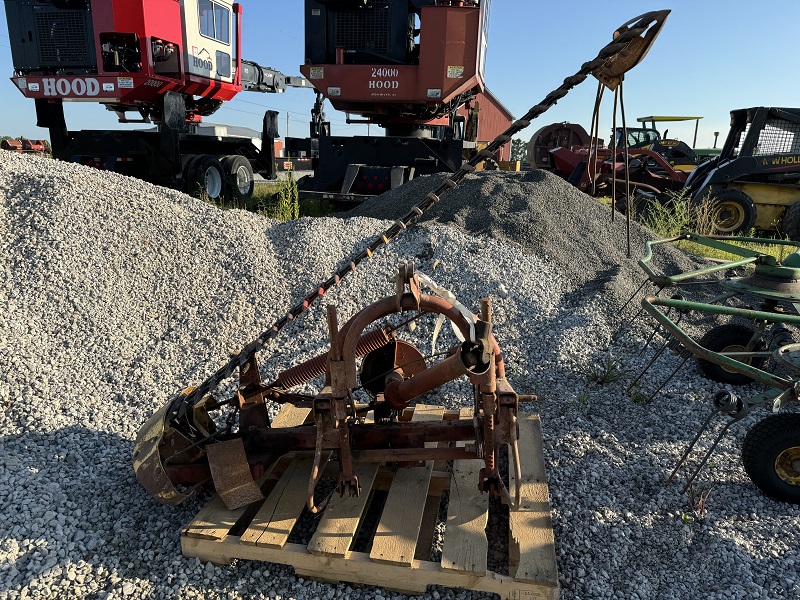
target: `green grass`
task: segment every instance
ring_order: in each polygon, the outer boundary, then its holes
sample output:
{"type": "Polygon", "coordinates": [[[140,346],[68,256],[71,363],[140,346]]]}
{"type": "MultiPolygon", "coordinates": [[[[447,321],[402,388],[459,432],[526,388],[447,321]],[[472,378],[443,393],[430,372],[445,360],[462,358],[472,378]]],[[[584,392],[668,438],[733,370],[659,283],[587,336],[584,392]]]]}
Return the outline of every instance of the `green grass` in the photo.
{"type": "Polygon", "coordinates": [[[244,208],[271,218],[275,218],[283,221],[295,219],[299,217],[319,217],[330,216],[335,212],[333,207],[329,201],[315,198],[305,199],[299,199],[297,184],[291,174],[286,181],[279,181],[256,185],[250,206],[244,208]]]}
{"type": "Polygon", "coordinates": [[[270,194],[266,191],[259,195],[257,202],[257,212],[265,216],[283,221],[293,220],[299,218],[299,203],[297,183],[291,173],[289,173],[287,179],[276,182],[270,194]]]}
{"type": "MultiPolygon", "coordinates": [[[[676,237],[685,231],[692,231],[702,235],[710,235],[715,232],[712,223],[713,205],[710,201],[692,202],[682,194],[676,194],[670,201],[664,204],[657,201],[650,201],[642,211],[642,215],[636,219],[662,238],[676,237]]],[[[760,253],[773,256],[780,261],[793,252],[794,248],[790,246],[767,244],[744,243],[732,238],[729,243],[736,246],[747,248],[760,253]]],[[[712,248],[691,242],[677,242],[677,246],[687,252],[696,255],[719,260],[735,260],[741,257],[712,248]]],[[[757,237],[753,229],[746,237],[757,237]]],[[[759,237],[768,237],[762,234],[759,237]]]]}
{"type": "Polygon", "coordinates": [[[284,221],[291,220],[306,216],[313,217],[330,216],[335,211],[328,201],[316,199],[308,199],[300,200],[296,182],[290,173],[288,180],[272,181],[255,185],[253,195],[246,203],[232,202],[225,200],[216,202],[215,205],[224,209],[241,209],[260,214],[267,217],[284,221]]]}
{"type": "Polygon", "coordinates": [[[615,357],[609,352],[603,357],[590,363],[581,363],[574,361],[577,369],[591,382],[601,385],[617,382],[630,373],[621,365],[621,357],[615,357]]]}

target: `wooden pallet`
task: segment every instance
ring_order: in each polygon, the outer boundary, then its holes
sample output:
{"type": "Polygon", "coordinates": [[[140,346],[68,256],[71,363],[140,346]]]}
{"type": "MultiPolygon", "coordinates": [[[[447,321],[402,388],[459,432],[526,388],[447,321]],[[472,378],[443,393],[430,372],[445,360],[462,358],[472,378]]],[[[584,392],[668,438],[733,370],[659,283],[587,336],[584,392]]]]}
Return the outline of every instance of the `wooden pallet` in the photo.
{"type": "MultiPolygon", "coordinates": [[[[355,465],[363,491],[359,497],[334,497],[320,518],[308,544],[288,543],[290,534],[303,513],[312,458],[307,453],[284,457],[260,483],[266,499],[262,503],[230,512],[216,495],[181,533],[182,554],[218,564],[238,559],[255,560],[291,565],[298,576],[329,582],[350,582],[414,594],[424,593],[429,584],[496,593],[504,600],[557,599],[559,592],[555,550],[538,415],[521,414],[519,447],[522,464],[522,508],[509,514],[508,576],[487,569],[488,542],[486,532],[490,504],[487,495],[478,493],[476,484],[482,460],[454,460],[452,474],[446,471],[446,463],[429,461],[426,466],[393,471],[373,465],[355,465]],[[385,501],[370,543],[364,551],[353,551],[354,540],[364,525],[372,501],[379,494],[385,501]],[[441,496],[446,489],[450,491],[441,561],[429,561],[441,496]]],[[[417,405],[410,417],[413,421],[472,416],[445,412],[441,407],[417,405]]],[[[310,411],[287,406],[278,416],[272,426],[289,427],[304,423],[310,411]]]]}

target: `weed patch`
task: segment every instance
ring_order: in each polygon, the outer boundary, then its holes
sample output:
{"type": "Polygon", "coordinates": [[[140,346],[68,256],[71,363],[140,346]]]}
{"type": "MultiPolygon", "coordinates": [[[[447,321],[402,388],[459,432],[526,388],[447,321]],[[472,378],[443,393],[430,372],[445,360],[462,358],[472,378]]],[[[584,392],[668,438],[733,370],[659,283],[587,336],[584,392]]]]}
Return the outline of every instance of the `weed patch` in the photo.
{"type": "Polygon", "coordinates": [[[578,370],[589,380],[594,383],[602,385],[617,382],[630,373],[630,371],[624,369],[621,363],[621,357],[616,357],[609,352],[599,361],[586,364],[575,363],[578,370]]]}

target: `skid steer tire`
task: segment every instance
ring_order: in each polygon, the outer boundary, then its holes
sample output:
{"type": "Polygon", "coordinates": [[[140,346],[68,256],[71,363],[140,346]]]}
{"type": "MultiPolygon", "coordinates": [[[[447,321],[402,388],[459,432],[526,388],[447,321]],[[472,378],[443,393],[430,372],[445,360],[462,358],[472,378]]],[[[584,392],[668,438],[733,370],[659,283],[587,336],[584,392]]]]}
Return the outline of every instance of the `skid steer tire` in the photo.
{"type": "MultiPolygon", "coordinates": [[[[744,325],[734,324],[726,324],[714,328],[708,331],[699,342],[702,347],[717,353],[744,351],[754,334],[754,330],[744,325]]],[[[746,385],[753,381],[749,376],[730,370],[701,358],[696,358],[700,370],[707,378],[721,383],[733,385],[746,385]]],[[[751,357],[740,361],[756,368],[761,368],[766,361],[766,357],[751,357]]],[[[754,347],[752,351],[761,351],[765,349],[763,342],[759,340],[754,347]]]]}
{"type": "Polygon", "coordinates": [[[711,215],[712,225],[717,235],[735,235],[749,232],[755,226],[756,218],[756,207],[752,198],[740,190],[726,188],[714,192],[710,198],[712,214],[711,215]]]}
{"type": "Polygon", "coordinates": [[[800,201],[797,201],[786,209],[782,219],[781,230],[791,241],[800,241],[800,201]]]}
{"type": "Polygon", "coordinates": [[[756,486],[767,496],[777,501],[795,504],[800,504],[800,413],[784,413],[769,416],[757,423],[746,435],[742,449],[742,459],[746,473],[756,486]]]}

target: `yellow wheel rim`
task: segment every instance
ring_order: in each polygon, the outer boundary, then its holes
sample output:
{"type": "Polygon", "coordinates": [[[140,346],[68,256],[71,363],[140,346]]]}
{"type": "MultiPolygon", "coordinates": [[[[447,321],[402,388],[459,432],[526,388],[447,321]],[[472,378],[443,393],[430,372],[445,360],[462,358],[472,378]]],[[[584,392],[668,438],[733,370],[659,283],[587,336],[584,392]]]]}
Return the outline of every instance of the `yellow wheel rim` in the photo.
{"type": "Polygon", "coordinates": [[[745,221],[745,213],[743,208],[739,203],[728,201],[719,201],[714,208],[713,217],[714,226],[719,232],[726,233],[732,233],[741,227],[745,221]]]}
{"type": "Polygon", "coordinates": [[[800,486],[800,446],[795,446],[786,449],[778,455],[775,461],[775,471],[779,478],[790,485],[800,486]]]}
{"type": "MultiPolygon", "coordinates": [[[[720,353],[723,354],[731,352],[742,352],[746,351],[746,346],[735,344],[734,345],[730,345],[722,349],[720,353]]],[[[748,365],[752,365],[752,357],[731,357],[738,361],[748,365]]],[[[729,373],[738,373],[738,371],[728,368],[724,366],[720,365],[720,368],[729,373]]]]}

